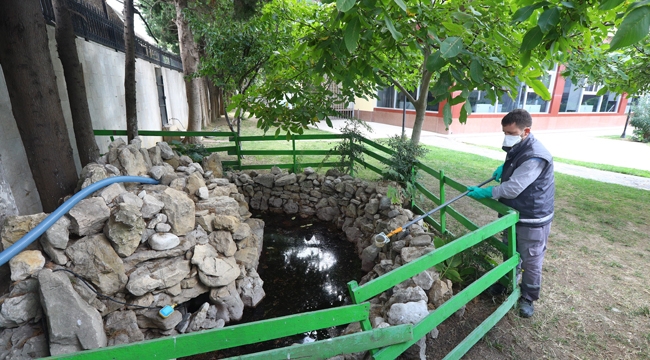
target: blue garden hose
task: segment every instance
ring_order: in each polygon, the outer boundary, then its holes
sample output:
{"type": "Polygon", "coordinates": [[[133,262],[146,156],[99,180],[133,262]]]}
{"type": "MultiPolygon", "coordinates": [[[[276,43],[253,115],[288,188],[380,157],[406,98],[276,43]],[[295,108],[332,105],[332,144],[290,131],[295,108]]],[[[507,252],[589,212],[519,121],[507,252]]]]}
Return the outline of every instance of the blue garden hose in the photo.
{"type": "Polygon", "coordinates": [[[33,242],[79,202],[96,191],[102,188],[115,183],[124,182],[151,184],[159,184],[157,180],[151,178],[136,176],[116,176],[101,180],[88,186],[77,193],[70,198],[48,216],[38,225],[15,243],[0,253],[0,266],[4,265],[12,258],[23,250],[33,242]]]}

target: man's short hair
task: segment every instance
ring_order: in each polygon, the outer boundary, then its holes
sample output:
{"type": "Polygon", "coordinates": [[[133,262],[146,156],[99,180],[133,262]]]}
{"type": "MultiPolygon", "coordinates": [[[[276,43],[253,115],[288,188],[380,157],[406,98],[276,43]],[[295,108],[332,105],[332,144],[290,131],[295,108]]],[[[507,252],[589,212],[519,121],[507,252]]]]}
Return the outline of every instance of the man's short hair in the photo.
{"type": "Polygon", "coordinates": [[[502,118],[501,123],[502,126],[507,126],[513,123],[515,123],[518,128],[522,130],[527,127],[532,127],[532,118],[530,114],[524,109],[516,109],[511,111],[502,118]]]}

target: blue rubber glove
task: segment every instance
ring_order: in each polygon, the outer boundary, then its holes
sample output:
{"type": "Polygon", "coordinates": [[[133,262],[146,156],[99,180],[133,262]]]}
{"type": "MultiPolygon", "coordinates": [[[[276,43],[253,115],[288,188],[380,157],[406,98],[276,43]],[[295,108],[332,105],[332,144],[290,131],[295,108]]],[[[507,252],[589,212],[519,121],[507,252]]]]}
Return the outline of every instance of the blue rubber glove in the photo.
{"type": "Polygon", "coordinates": [[[492,175],[495,179],[496,182],[501,182],[501,179],[503,171],[503,167],[504,165],[502,164],[494,171],[492,175]]]}
{"type": "Polygon", "coordinates": [[[492,186],[484,188],[482,188],[474,186],[470,186],[467,188],[469,192],[467,195],[472,198],[477,199],[493,198],[492,197],[492,186]]]}

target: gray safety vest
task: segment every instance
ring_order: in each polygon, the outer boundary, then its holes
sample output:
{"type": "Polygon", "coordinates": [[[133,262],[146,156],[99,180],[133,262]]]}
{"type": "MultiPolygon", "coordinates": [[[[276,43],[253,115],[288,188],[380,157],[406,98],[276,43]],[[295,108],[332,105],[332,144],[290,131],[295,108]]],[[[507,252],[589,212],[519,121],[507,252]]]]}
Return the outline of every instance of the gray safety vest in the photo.
{"type": "Polygon", "coordinates": [[[512,175],[515,169],[528,160],[532,158],[539,158],[545,161],[545,166],[538,178],[534,181],[514,199],[500,199],[498,200],[520,212],[520,224],[533,227],[544,226],[552,221],[554,212],[554,197],[555,191],[553,158],[547,149],[538,141],[534,138],[533,134],[529,134],[526,139],[514,146],[507,154],[503,169],[502,178],[502,182],[507,181],[512,175]]]}

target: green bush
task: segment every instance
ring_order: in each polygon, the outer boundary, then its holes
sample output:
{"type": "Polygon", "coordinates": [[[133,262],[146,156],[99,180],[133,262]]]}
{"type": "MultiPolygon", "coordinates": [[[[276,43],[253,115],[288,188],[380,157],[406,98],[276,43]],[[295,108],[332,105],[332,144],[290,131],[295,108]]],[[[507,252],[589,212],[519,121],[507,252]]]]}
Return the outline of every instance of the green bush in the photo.
{"type": "Polygon", "coordinates": [[[429,151],[421,145],[415,145],[411,140],[406,137],[395,135],[387,140],[387,145],[396,152],[391,157],[391,163],[388,168],[384,173],[384,179],[397,181],[401,185],[406,186],[415,182],[417,175],[417,170],[415,166],[419,159],[429,151]]]}
{"type": "MultiPolygon", "coordinates": [[[[332,155],[340,155],[340,158],[337,168],[342,172],[348,174],[354,171],[354,164],[352,159],[364,160],[363,152],[364,146],[360,139],[363,135],[362,129],[365,129],[372,132],[372,128],[364,122],[358,119],[346,119],[344,127],[340,129],[343,135],[348,135],[330,151],[332,155]]],[[[327,155],[323,160],[324,163],[331,155],[327,155]]]]}
{"type": "Polygon", "coordinates": [[[645,96],[640,98],[638,103],[632,108],[633,113],[631,117],[630,125],[634,127],[633,136],[633,140],[637,141],[646,142],[650,142],[650,96],[645,96]]]}
{"type": "Polygon", "coordinates": [[[209,156],[210,152],[201,144],[185,144],[180,141],[174,140],[169,144],[172,149],[176,151],[180,155],[186,155],[191,158],[193,162],[201,163],[204,157],[209,156]]]}

